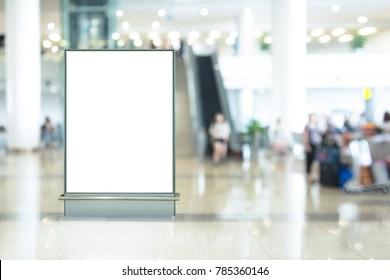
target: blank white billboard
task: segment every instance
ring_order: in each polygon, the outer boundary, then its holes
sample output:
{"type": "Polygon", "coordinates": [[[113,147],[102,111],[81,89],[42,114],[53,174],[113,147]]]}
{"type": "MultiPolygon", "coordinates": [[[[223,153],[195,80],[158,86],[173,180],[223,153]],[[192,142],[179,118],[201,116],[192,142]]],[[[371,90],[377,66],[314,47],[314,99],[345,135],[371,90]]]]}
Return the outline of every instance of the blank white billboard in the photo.
{"type": "Polygon", "coordinates": [[[68,50],[65,53],[66,64],[65,125],[66,129],[65,172],[65,193],[174,193],[174,81],[174,51],[68,50]]]}

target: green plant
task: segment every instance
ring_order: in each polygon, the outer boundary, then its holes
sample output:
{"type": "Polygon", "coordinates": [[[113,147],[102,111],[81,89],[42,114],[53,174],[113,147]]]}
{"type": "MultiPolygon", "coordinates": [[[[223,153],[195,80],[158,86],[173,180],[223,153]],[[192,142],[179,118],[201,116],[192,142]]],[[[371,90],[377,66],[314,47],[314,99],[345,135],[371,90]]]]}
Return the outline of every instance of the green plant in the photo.
{"type": "Polygon", "coordinates": [[[355,49],[363,48],[366,41],[366,37],[358,34],[356,34],[355,33],[354,38],[351,42],[351,46],[354,50],[355,49]]]}
{"type": "Polygon", "coordinates": [[[270,51],[271,47],[271,44],[269,44],[265,43],[262,39],[260,42],[260,49],[263,51],[270,51]]]}
{"type": "Polygon", "coordinates": [[[260,122],[254,119],[253,119],[251,120],[250,120],[247,126],[247,135],[251,136],[252,137],[256,135],[257,134],[261,134],[264,130],[265,129],[264,126],[262,126],[260,122]]]}

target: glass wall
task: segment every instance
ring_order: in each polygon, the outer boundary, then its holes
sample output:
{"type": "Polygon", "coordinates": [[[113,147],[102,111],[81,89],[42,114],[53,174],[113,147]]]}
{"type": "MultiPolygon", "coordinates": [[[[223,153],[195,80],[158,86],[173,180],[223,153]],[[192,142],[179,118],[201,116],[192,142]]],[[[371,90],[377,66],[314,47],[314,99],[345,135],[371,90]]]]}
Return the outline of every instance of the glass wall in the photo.
{"type": "Polygon", "coordinates": [[[70,48],[83,49],[93,49],[112,48],[111,30],[115,19],[113,14],[113,10],[115,5],[114,1],[110,0],[63,0],[62,4],[63,36],[66,42],[66,46],[70,48]]]}

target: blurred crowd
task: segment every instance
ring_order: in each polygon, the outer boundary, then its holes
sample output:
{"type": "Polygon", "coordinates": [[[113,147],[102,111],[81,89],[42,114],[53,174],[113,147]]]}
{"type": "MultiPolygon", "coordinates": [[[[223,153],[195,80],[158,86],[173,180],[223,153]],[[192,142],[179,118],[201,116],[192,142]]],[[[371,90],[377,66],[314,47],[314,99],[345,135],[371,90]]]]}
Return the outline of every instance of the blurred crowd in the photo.
{"type": "MultiPolygon", "coordinates": [[[[350,143],[355,140],[365,140],[371,143],[366,152],[368,153],[367,157],[371,157],[369,149],[373,149],[378,142],[390,144],[390,114],[387,110],[383,115],[383,119],[381,123],[376,124],[367,120],[365,114],[361,114],[358,122],[352,123],[349,118],[344,118],[342,126],[337,126],[331,118],[323,117],[321,121],[316,114],[310,114],[307,125],[305,127],[303,135],[303,140],[305,156],[306,172],[308,179],[312,181],[317,180],[317,174],[320,173],[320,180],[321,184],[330,185],[338,185],[342,186],[345,182],[339,178],[344,176],[351,177],[357,174],[352,174],[353,158],[361,155],[353,155],[350,147],[350,143]],[[313,164],[317,159],[320,163],[320,172],[313,172],[313,164]]],[[[368,173],[372,165],[371,158],[366,166],[360,166],[368,173]]],[[[390,150],[386,151],[385,147],[382,159],[385,159],[390,154],[390,150]]],[[[358,153],[363,153],[363,151],[358,151],[358,153]]],[[[373,183],[374,179],[369,181],[373,183]]]]}

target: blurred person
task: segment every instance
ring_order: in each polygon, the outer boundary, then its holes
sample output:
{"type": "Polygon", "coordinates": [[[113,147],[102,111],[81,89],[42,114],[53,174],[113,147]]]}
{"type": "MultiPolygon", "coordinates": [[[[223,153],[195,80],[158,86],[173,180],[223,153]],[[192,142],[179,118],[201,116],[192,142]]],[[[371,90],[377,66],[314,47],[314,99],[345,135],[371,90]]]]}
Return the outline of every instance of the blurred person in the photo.
{"type": "Polygon", "coordinates": [[[43,145],[43,147],[48,148],[49,148],[52,146],[54,139],[55,135],[54,134],[54,126],[53,126],[49,117],[46,117],[44,123],[41,127],[41,138],[43,145]]]}
{"type": "Polygon", "coordinates": [[[349,143],[356,137],[356,133],[358,129],[352,125],[350,119],[346,118],[344,122],[342,129],[341,127],[340,141],[340,145],[347,150],[348,148],[349,143]]]}
{"type": "Polygon", "coordinates": [[[4,126],[0,126],[0,155],[5,154],[7,149],[7,137],[6,130],[4,126]]]}
{"type": "Polygon", "coordinates": [[[225,120],[224,115],[219,112],[215,114],[214,119],[209,128],[209,133],[213,149],[213,162],[217,163],[226,158],[227,155],[228,145],[230,137],[230,128],[229,124],[225,120]]]}
{"type": "Polygon", "coordinates": [[[282,121],[279,117],[276,122],[275,128],[273,132],[272,150],[274,154],[278,156],[279,157],[283,157],[287,154],[289,146],[288,143],[288,138],[284,129],[283,130],[282,121]]]}
{"type": "Polygon", "coordinates": [[[324,113],[317,117],[317,129],[318,129],[320,133],[324,133],[327,129],[330,117],[326,114],[324,113]]]}
{"type": "Polygon", "coordinates": [[[322,139],[321,134],[317,126],[317,115],[313,114],[310,114],[309,117],[308,124],[305,126],[303,135],[304,147],[306,159],[306,174],[310,180],[311,180],[315,179],[311,176],[312,168],[313,164],[315,160],[318,147],[321,142],[322,139]]]}
{"type": "Polygon", "coordinates": [[[169,50],[173,49],[173,47],[170,43],[170,42],[167,41],[164,45],[164,49],[169,50]]]}
{"type": "Polygon", "coordinates": [[[321,146],[330,147],[334,147],[339,145],[341,137],[342,130],[341,130],[337,128],[330,122],[328,122],[327,125],[325,132],[321,133],[321,146]]]}
{"type": "Polygon", "coordinates": [[[178,56],[182,58],[184,57],[184,50],[185,44],[183,40],[180,40],[180,43],[179,48],[177,52],[178,56]]]}
{"type": "Polygon", "coordinates": [[[327,128],[325,132],[321,135],[322,139],[321,144],[318,150],[318,156],[317,156],[319,163],[319,181],[321,185],[326,186],[339,186],[340,158],[340,154],[341,134],[341,130],[332,123],[328,122],[327,128]]]}
{"type": "Polygon", "coordinates": [[[383,134],[390,135],[390,114],[387,110],[384,114],[383,119],[382,127],[381,127],[383,134]]]}
{"type": "Polygon", "coordinates": [[[349,119],[347,117],[344,122],[343,127],[341,129],[342,133],[351,133],[355,132],[355,128],[352,125],[349,119]]]}
{"type": "Polygon", "coordinates": [[[157,49],[156,45],[154,44],[153,40],[150,40],[150,49],[157,49]]]}

